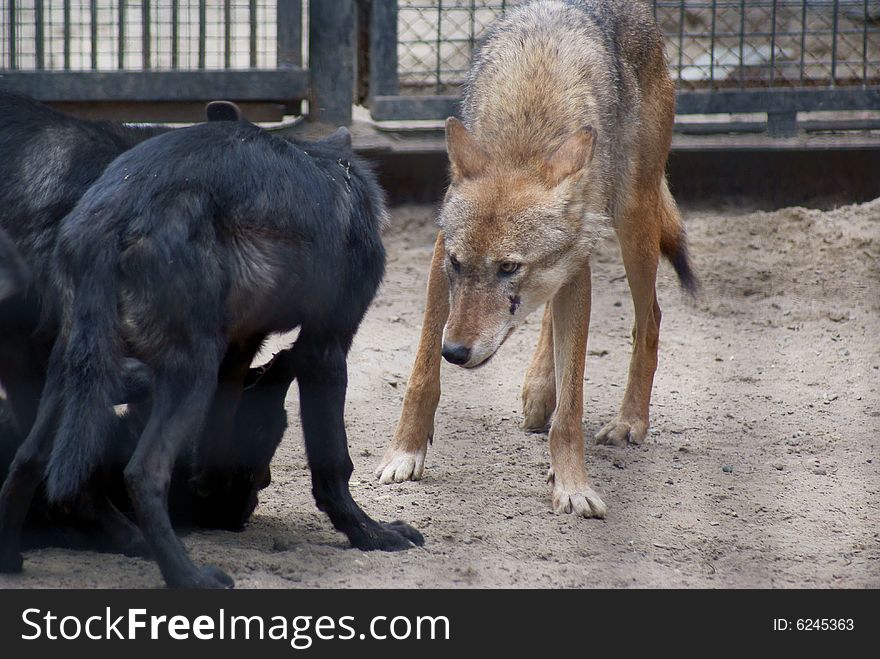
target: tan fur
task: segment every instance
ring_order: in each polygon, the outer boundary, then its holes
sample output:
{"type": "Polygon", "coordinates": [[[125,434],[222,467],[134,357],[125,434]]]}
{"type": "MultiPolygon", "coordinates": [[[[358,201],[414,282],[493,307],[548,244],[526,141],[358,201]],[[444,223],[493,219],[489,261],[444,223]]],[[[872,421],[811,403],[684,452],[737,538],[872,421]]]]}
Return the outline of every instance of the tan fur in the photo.
{"type": "Polygon", "coordinates": [[[548,303],[545,308],[537,347],[526,373],[522,390],[523,412],[523,429],[532,432],[542,432],[547,430],[552,415],[556,407],[556,381],[552,317],[552,306],[548,303]]]}
{"type": "Polygon", "coordinates": [[[487,361],[524,317],[541,306],[545,307],[540,339],[523,385],[524,428],[541,431],[549,424],[553,510],[603,518],[607,508],[589,484],[584,463],[583,419],[583,379],[590,314],[590,254],[598,239],[610,228],[617,234],[632,295],[635,320],[628,382],[619,414],[596,435],[598,443],[642,443],[648,430],[650,396],[656,367],[661,313],[654,288],[660,252],[686,263],[683,226],[664,177],[674,112],[674,89],[667,72],[661,37],[646,6],[621,0],[586,0],[592,11],[607,13],[615,27],[613,49],[601,29],[571,4],[546,0],[513,11],[494,28],[472,68],[463,107],[464,124],[452,118],[446,124],[452,181],[438,220],[442,230],[435,245],[422,337],[397,431],[376,473],[384,483],[421,478],[439,393],[439,353],[442,345],[468,347],[467,368],[487,361]],[[514,275],[500,269],[517,263],[514,275]]]}
{"type": "Polygon", "coordinates": [[[444,235],[440,231],[436,241],[432,259],[427,290],[427,300],[417,355],[407,387],[401,417],[393,439],[384,456],[379,474],[383,483],[417,480],[422,477],[427,447],[434,435],[434,417],[440,396],[440,369],[442,332],[449,310],[447,278],[443,266],[445,258],[444,235]]]}

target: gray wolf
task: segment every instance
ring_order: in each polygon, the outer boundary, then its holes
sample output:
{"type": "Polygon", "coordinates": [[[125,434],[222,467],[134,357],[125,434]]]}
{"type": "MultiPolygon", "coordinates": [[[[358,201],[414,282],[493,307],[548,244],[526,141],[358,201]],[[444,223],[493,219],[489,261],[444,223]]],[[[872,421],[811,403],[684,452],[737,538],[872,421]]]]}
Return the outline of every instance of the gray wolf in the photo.
{"type": "Polygon", "coordinates": [[[551,498],[554,511],[603,518],[608,509],[587,478],[582,430],[584,369],[591,300],[590,254],[600,237],[612,230],[619,241],[634,308],[633,348],[627,386],[618,415],[596,433],[598,443],[620,445],[644,442],[649,426],[649,403],[657,359],[661,314],[654,285],[660,253],[670,260],[686,290],[697,286],[688,256],[683,224],[664,177],[674,115],[674,90],[667,68],[662,39],[647,3],[618,0],[542,0],[514,9],[490,27],[469,71],[462,106],[463,122],[451,117],[445,124],[451,179],[439,217],[439,231],[432,259],[422,333],[397,430],[376,472],[383,484],[421,478],[440,393],[440,358],[469,369],[485,363],[527,315],[544,306],[541,334],[522,387],[524,429],[549,432],[551,498]]]}

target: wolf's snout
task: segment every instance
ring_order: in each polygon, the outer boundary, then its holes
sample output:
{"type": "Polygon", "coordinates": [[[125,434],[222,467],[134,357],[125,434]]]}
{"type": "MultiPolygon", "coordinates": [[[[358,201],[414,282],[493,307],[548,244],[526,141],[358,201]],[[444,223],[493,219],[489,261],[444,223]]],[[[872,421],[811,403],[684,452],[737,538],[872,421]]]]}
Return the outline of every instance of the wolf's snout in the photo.
{"type": "Polygon", "coordinates": [[[471,353],[471,349],[463,345],[454,343],[443,343],[442,356],[451,363],[458,365],[463,365],[469,361],[471,353]]]}

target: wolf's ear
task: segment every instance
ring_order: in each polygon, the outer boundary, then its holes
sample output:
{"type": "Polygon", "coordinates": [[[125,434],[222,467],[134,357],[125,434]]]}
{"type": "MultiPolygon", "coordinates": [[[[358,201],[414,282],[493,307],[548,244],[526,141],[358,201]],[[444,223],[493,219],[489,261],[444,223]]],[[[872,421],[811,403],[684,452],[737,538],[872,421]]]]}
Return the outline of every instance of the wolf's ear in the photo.
{"type": "Polygon", "coordinates": [[[206,118],[208,122],[221,121],[242,121],[242,114],[240,108],[234,103],[230,101],[218,100],[209,102],[206,106],[206,118]]]}
{"type": "Polygon", "coordinates": [[[573,133],[546,161],[546,178],[551,187],[555,187],[568,178],[583,171],[591,162],[594,150],[596,137],[596,130],[591,126],[586,126],[573,133]]]}
{"type": "Polygon", "coordinates": [[[446,142],[451,168],[452,177],[454,181],[477,177],[484,169],[488,161],[488,156],[484,150],[467,130],[460,120],[454,117],[449,117],[446,122],[446,142]]]}
{"type": "Polygon", "coordinates": [[[329,147],[335,151],[339,152],[345,157],[351,156],[352,152],[352,139],[350,131],[344,127],[340,127],[333,133],[319,140],[318,143],[329,147]]]}

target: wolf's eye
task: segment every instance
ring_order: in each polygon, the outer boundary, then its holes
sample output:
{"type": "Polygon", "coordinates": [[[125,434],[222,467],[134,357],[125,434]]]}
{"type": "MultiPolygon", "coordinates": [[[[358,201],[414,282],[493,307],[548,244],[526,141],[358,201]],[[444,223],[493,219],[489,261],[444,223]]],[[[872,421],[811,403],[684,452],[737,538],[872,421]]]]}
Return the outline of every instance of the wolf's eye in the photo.
{"type": "Polygon", "coordinates": [[[514,274],[520,268],[520,264],[515,262],[510,261],[506,261],[499,264],[499,274],[504,276],[508,276],[514,274]]]}
{"type": "Polygon", "coordinates": [[[450,253],[449,258],[450,264],[451,264],[453,268],[457,273],[460,269],[460,263],[457,259],[456,257],[451,254],[450,253]]]}

